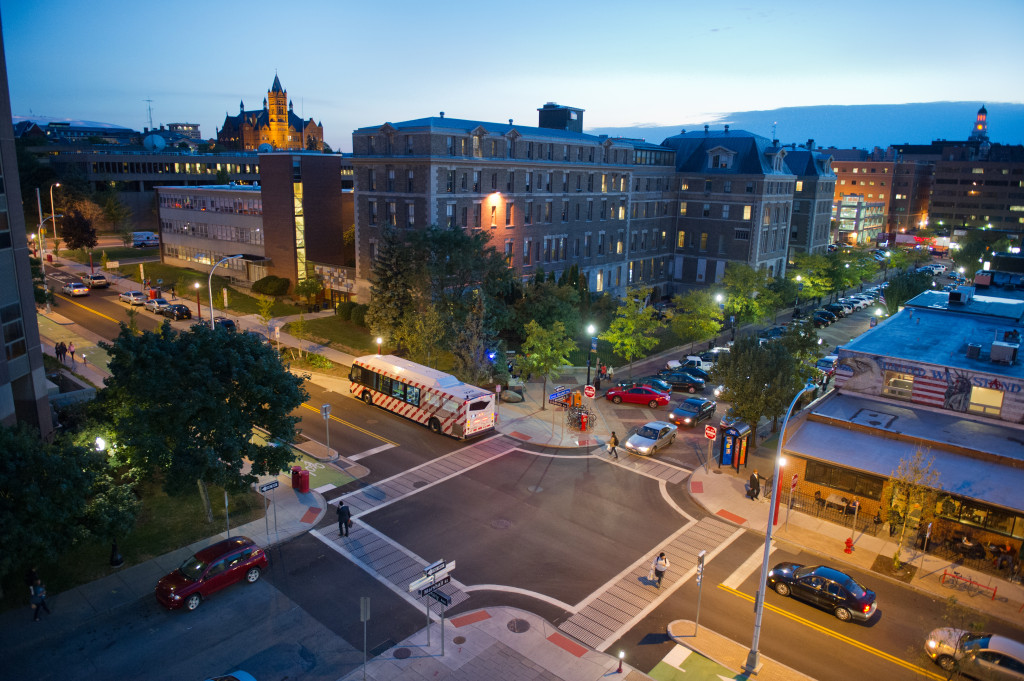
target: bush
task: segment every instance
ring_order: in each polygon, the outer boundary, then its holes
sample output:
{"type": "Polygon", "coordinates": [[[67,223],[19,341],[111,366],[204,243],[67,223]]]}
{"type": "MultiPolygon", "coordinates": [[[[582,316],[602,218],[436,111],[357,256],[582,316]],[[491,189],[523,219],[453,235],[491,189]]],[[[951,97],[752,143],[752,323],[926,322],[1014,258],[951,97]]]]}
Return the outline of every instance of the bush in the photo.
{"type": "Polygon", "coordinates": [[[290,285],[290,279],[280,277],[273,275],[269,275],[254,282],[252,286],[252,292],[274,296],[281,296],[286,294],[290,285]]]}
{"type": "Polygon", "coordinates": [[[353,309],[355,308],[357,304],[351,301],[341,302],[337,307],[337,315],[345,320],[350,320],[353,309]]]}
{"type": "Polygon", "coordinates": [[[356,304],[352,309],[350,317],[351,322],[359,326],[365,326],[365,316],[368,310],[368,306],[363,304],[356,304]]]}
{"type": "Polygon", "coordinates": [[[310,354],[308,357],[308,362],[313,368],[322,369],[329,369],[333,367],[333,364],[330,360],[323,356],[318,354],[310,354]]]}

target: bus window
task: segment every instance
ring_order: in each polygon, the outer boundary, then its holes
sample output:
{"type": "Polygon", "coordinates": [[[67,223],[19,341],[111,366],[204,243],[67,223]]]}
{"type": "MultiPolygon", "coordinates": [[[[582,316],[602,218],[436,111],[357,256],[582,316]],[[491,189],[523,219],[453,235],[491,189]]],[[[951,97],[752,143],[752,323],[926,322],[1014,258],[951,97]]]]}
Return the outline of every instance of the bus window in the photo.
{"type": "Polygon", "coordinates": [[[414,406],[419,406],[420,394],[420,389],[414,386],[408,385],[406,392],[406,401],[410,404],[414,406]]]}
{"type": "Polygon", "coordinates": [[[474,402],[469,405],[469,411],[479,411],[483,410],[488,409],[490,404],[490,400],[479,400],[474,402]]]}
{"type": "Polygon", "coordinates": [[[392,381],[392,388],[391,393],[392,397],[403,400],[405,399],[405,384],[398,381],[392,381]]]}
{"type": "Polygon", "coordinates": [[[392,379],[387,377],[381,376],[380,379],[380,384],[379,391],[387,395],[391,394],[391,389],[392,379]]]}

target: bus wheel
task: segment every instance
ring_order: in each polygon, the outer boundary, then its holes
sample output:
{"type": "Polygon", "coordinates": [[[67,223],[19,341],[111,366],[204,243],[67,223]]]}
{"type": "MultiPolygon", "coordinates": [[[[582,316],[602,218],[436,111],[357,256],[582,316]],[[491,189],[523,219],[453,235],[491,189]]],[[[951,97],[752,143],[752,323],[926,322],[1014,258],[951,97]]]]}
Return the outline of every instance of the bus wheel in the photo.
{"type": "Polygon", "coordinates": [[[372,406],[373,404],[372,396],[369,390],[364,390],[362,397],[363,400],[367,405],[372,406]]]}
{"type": "Polygon", "coordinates": [[[441,426],[439,421],[435,418],[431,418],[428,424],[430,430],[435,433],[441,433],[441,426]]]}

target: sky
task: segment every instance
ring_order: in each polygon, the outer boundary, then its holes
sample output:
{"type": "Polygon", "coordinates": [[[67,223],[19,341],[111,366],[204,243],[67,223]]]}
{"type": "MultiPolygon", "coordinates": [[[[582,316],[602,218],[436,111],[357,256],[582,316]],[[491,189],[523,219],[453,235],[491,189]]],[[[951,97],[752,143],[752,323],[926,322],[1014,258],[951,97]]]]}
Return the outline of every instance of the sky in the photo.
{"type": "MultiPolygon", "coordinates": [[[[537,124],[537,108],[550,101],[585,109],[584,128],[687,127],[727,118],[730,112],[822,105],[891,104],[943,101],[1024,103],[1024,1],[992,0],[982,3],[912,0],[841,3],[787,0],[649,1],[634,4],[596,0],[587,3],[394,0],[383,4],[334,0],[160,3],[119,0],[0,0],[12,113],[105,122],[140,130],[149,125],[148,99],[154,125],[181,122],[200,123],[203,138],[214,137],[228,113],[260,108],[276,73],[299,115],[323,123],[325,140],[334,150],[351,151],[351,131],[361,127],[437,115],[475,120],[537,124]]],[[[925,130],[918,143],[933,139],[925,130]]]]}

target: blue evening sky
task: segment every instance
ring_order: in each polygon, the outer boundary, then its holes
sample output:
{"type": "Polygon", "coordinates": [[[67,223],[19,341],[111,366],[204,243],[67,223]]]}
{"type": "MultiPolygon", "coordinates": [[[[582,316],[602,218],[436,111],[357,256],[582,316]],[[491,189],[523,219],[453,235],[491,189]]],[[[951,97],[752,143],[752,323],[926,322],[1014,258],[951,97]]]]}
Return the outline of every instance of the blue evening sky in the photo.
{"type": "Polygon", "coordinates": [[[153,123],[199,122],[204,139],[214,136],[226,113],[236,114],[241,99],[248,109],[259,108],[277,72],[298,114],[323,122],[326,141],[336,150],[350,151],[353,128],[433,115],[443,110],[449,117],[536,124],[536,109],[549,100],[586,109],[584,127],[691,126],[732,112],[828,104],[884,104],[943,101],[1024,102],[1024,1],[994,0],[974,4],[944,0],[864,0],[854,3],[784,0],[607,2],[467,1],[362,3],[339,0],[215,2],[144,2],[121,0],[0,0],[13,113],[106,122],[141,130],[148,122],[146,99],[152,99],[153,123]]]}

